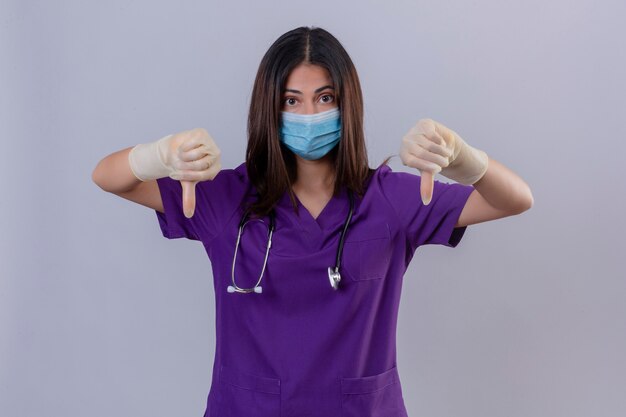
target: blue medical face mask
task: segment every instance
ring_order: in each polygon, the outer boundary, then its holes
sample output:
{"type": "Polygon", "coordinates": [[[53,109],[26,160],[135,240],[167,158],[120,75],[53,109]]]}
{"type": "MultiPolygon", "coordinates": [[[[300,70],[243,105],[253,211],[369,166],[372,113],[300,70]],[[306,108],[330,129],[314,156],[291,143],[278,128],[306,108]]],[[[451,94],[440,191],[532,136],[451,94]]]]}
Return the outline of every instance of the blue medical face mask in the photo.
{"type": "Polygon", "coordinates": [[[280,140],[291,150],[305,159],[310,160],[315,160],[321,158],[336,146],[340,139],[341,133],[341,125],[340,112],[338,107],[330,110],[314,114],[306,115],[282,111],[282,123],[280,129],[280,140]]]}

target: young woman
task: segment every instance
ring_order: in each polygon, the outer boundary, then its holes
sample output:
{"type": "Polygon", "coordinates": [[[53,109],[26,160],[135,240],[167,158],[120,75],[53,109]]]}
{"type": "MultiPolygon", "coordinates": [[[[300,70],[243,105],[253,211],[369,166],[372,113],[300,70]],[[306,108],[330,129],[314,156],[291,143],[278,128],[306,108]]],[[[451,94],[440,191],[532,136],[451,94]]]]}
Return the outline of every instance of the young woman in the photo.
{"type": "Polygon", "coordinates": [[[468,225],[518,214],[530,208],[533,199],[527,184],[511,171],[463,141],[458,134],[432,119],[422,119],[403,137],[400,152],[402,163],[420,170],[421,175],[392,171],[386,161],[375,169],[369,168],[363,130],[363,102],[359,80],[353,63],[338,40],[322,28],[301,27],[288,32],[275,41],[262,59],[254,84],[248,122],[248,142],[245,162],[233,169],[221,169],[219,148],[206,130],[200,128],[169,135],[153,143],[141,144],[115,153],[100,161],[92,177],[102,189],[155,209],[163,235],[169,239],[184,237],[202,242],[212,263],[216,304],[216,351],[205,417],[306,416],[406,416],[396,359],[395,331],[403,276],[418,246],[432,244],[456,247],[468,225]],[[458,183],[432,181],[437,171],[458,183]]]}

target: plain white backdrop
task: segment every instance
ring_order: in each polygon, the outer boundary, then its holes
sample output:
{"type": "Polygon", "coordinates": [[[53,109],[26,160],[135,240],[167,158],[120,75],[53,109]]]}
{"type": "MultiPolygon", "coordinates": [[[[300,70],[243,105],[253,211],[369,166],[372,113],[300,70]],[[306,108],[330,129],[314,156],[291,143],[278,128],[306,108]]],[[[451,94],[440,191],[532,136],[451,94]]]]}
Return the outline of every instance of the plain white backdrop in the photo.
{"type": "MultiPolygon", "coordinates": [[[[221,148],[223,168],[234,168],[244,160],[247,114],[252,85],[261,57],[273,41],[286,31],[302,25],[324,27],[340,40],[357,66],[364,94],[367,144],[372,168],[399,149],[402,136],[420,118],[431,117],[456,131],[469,143],[518,173],[531,187],[536,204],[522,215],[469,226],[459,247],[428,246],[419,248],[405,276],[398,327],[398,368],[410,416],[605,417],[626,415],[626,284],[622,267],[626,184],[621,170],[625,152],[626,3],[622,1],[326,1],[69,1],[3,0],[0,4],[0,120],[1,134],[0,259],[0,416],[201,416],[209,390],[214,348],[214,294],[209,260],[200,242],[164,239],[154,211],[100,190],[90,178],[98,161],[115,151],[193,127],[206,127],[221,148]]],[[[420,174],[393,158],[391,168],[420,174]]]]}

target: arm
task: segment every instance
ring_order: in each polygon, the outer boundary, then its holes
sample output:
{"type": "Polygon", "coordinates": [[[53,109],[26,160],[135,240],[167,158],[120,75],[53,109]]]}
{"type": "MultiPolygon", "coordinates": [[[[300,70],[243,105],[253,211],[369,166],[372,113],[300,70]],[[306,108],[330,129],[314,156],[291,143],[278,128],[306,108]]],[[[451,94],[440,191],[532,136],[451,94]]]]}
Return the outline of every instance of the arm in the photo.
{"type": "Polygon", "coordinates": [[[130,167],[128,156],[132,146],[111,154],[102,159],[97,165],[92,174],[92,180],[101,188],[105,191],[117,194],[117,193],[124,192],[131,190],[142,182],[133,173],[130,167]]]}
{"type": "Polygon", "coordinates": [[[156,180],[142,181],[137,178],[133,173],[130,167],[128,154],[133,147],[129,147],[111,154],[101,160],[97,165],[92,174],[92,180],[103,190],[114,194],[126,199],[156,210],[162,213],[164,212],[161,195],[156,180]]]}
{"type": "Polygon", "coordinates": [[[460,227],[519,214],[531,208],[534,202],[530,188],[526,182],[510,169],[492,158],[489,158],[487,171],[482,178],[472,185],[475,189],[470,196],[462,211],[455,227],[460,227]]]}

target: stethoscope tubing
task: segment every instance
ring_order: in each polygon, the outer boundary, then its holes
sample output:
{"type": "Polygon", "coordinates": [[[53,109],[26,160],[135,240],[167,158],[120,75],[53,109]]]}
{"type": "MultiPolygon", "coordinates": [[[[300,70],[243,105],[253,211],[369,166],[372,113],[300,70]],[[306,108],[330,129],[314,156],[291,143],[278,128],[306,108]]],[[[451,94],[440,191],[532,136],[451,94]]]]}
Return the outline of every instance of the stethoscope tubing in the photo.
{"type": "MultiPolygon", "coordinates": [[[[248,207],[245,211],[239,223],[238,229],[238,233],[231,271],[231,275],[232,285],[228,286],[227,291],[230,293],[238,292],[239,293],[262,293],[262,287],[259,285],[263,277],[266,267],[272,240],[273,233],[275,229],[275,212],[273,208],[269,213],[270,225],[268,229],[268,241],[261,273],[257,282],[253,288],[242,288],[238,286],[235,281],[235,268],[238,249],[240,243],[244,228],[247,223],[250,209],[248,207]]],[[[348,192],[350,203],[350,210],[343,227],[336,256],[334,268],[329,267],[328,272],[331,285],[336,291],[341,278],[340,272],[339,272],[345,236],[349,225],[351,221],[354,209],[354,197],[352,191],[348,188],[348,192]]],[[[261,219],[252,219],[260,221],[264,223],[261,219]]]]}

